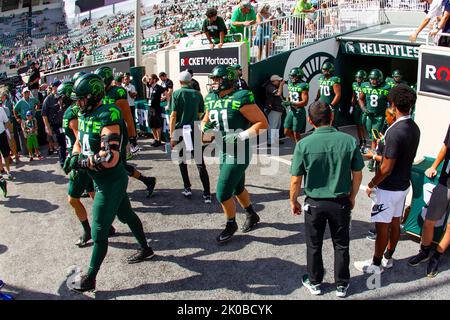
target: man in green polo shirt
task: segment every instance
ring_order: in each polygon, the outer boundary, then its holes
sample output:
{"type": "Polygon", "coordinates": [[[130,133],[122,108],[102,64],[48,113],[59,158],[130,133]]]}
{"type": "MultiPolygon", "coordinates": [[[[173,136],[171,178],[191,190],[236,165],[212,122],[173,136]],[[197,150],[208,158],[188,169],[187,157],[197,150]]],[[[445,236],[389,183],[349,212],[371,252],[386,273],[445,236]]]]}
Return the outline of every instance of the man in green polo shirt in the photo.
{"type": "Polygon", "coordinates": [[[248,38],[250,34],[250,30],[245,31],[245,28],[250,26],[256,23],[256,14],[249,0],[242,0],[240,4],[234,11],[231,19],[230,34],[242,34],[244,38],[243,41],[248,38]]]}
{"type": "Polygon", "coordinates": [[[305,218],[305,230],[307,249],[307,272],[302,279],[302,283],[312,294],[317,295],[321,294],[320,286],[324,276],[324,270],[322,256],[322,246],[324,233],[328,222],[335,251],[334,266],[334,271],[336,286],[336,296],[345,297],[348,289],[350,276],[349,265],[349,228],[351,213],[355,203],[355,199],[361,183],[364,164],[355,140],[352,136],[336,130],[332,125],[334,114],[332,108],[324,102],[317,101],[310,105],[308,121],[316,129],[312,134],[297,143],[294,153],[291,170],[290,202],[293,215],[300,215],[302,207],[298,201],[303,178],[306,197],[304,206],[305,218]]]}
{"type": "Polygon", "coordinates": [[[213,50],[215,43],[220,50],[225,42],[224,38],[227,33],[227,29],[224,21],[222,17],[217,16],[217,9],[213,8],[208,8],[205,14],[207,18],[203,22],[202,31],[206,36],[210,44],[210,48],[213,50]]]}
{"type": "Polygon", "coordinates": [[[194,157],[203,187],[203,197],[204,203],[211,203],[210,184],[209,177],[203,157],[203,151],[199,154],[194,154],[194,145],[196,142],[194,139],[195,121],[199,121],[199,115],[204,112],[204,101],[200,92],[190,88],[192,77],[188,71],[182,71],[179,76],[181,88],[173,92],[171,97],[170,134],[170,143],[172,148],[183,141],[184,143],[179,150],[179,166],[184,185],[184,190],[182,193],[186,198],[190,198],[192,195],[191,185],[186,162],[186,153],[190,152],[194,157]]]}

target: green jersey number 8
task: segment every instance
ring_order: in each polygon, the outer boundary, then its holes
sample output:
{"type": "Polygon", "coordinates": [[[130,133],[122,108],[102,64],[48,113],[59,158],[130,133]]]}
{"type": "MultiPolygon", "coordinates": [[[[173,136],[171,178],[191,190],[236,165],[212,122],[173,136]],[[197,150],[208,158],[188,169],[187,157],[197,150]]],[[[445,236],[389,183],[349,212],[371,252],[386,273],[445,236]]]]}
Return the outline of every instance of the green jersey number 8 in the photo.
{"type": "Polygon", "coordinates": [[[370,106],[374,108],[378,107],[378,96],[376,95],[371,95],[370,98],[370,106]]]}
{"type": "Polygon", "coordinates": [[[320,92],[322,96],[329,96],[331,95],[330,91],[330,87],[329,86],[321,85],[320,88],[320,92]]]}
{"type": "MultiPolygon", "coordinates": [[[[230,131],[229,130],[228,124],[227,111],[226,109],[221,109],[223,110],[220,110],[221,117],[220,117],[222,121],[225,133],[226,132],[230,131]]],[[[209,113],[209,117],[211,122],[215,122],[220,123],[219,114],[219,110],[210,110],[209,113]]]]}

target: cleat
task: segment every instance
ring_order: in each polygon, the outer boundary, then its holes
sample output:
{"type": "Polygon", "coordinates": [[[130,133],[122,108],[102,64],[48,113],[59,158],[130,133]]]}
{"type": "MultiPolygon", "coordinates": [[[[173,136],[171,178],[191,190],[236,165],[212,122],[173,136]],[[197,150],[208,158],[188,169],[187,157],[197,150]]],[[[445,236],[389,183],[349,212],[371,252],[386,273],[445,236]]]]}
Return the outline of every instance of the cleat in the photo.
{"type": "Polygon", "coordinates": [[[189,198],[193,195],[192,194],[191,188],[185,188],[182,193],[185,196],[183,197],[189,198]]]}
{"type": "Polygon", "coordinates": [[[210,204],[212,203],[211,196],[212,195],[203,195],[203,199],[205,204],[210,204]]]}
{"type": "Polygon", "coordinates": [[[86,235],[81,236],[75,244],[77,246],[80,248],[86,247],[88,243],[91,239],[91,235],[89,233],[88,235],[84,236],[86,235]]]}
{"type": "Polygon", "coordinates": [[[127,260],[128,264],[132,264],[142,262],[147,258],[149,259],[153,257],[155,255],[151,247],[148,247],[148,248],[136,250],[138,251],[134,254],[128,257],[127,256],[127,260]]]}
{"type": "Polygon", "coordinates": [[[138,153],[140,150],[141,152],[141,148],[137,145],[135,146],[131,146],[130,149],[132,155],[134,155],[138,153]]]}
{"type": "Polygon", "coordinates": [[[90,292],[94,291],[96,286],[96,282],[95,279],[92,279],[87,276],[87,274],[75,274],[75,275],[71,277],[72,279],[69,278],[67,281],[67,285],[70,290],[76,292],[81,293],[86,292],[90,292]]]}
{"type": "Polygon", "coordinates": [[[218,243],[223,243],[231,239],[234,234],[238,229],[238,226],[236,222],[227,222],[225,229],[222,232],[216,239],[218,243]]]}
{"type": "Polygon", "coordinates": [[[252,230],[253,230],[256,225],[260,220],[260,217],[255,213],[256,214],[247,215],[246,219],[241,229],[242,232],[246,233],[252,230]]]}

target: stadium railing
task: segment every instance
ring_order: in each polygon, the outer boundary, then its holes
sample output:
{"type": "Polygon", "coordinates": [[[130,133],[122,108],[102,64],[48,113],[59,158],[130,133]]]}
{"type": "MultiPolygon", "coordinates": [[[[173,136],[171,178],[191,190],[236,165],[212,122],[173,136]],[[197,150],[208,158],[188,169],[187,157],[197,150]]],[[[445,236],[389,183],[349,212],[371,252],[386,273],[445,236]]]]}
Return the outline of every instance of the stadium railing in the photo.
{"type": "Polygon", "coordinates": [[[438,45],[438,40],[439,42],[440,37],[450,37],[450,33],[443,33],[441,32],[436,35],[437,36],[432,36],[428,35],[426,40],[426,44],[427,46],[432,45],[438,45]]]}

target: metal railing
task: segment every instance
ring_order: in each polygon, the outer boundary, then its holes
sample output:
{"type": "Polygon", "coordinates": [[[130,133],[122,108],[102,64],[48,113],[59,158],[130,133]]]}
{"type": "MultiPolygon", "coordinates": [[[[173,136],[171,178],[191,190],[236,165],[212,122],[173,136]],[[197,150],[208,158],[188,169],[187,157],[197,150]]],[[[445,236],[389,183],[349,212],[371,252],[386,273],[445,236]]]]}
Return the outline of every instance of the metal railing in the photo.
{"type": "Polygon", "coordinates": [[[426,45],[438,45],[438,43],[441,37],[450,37],[450,33],[446,33],[440,32],[435,36],[430,36],[432,35],[428,34],[426,42],[426,45]]]}
{"type": "Polygon", "coordinates": [[[385,5],[384,6],[385,10],[392,11],[423,11],[425,10],[427,6],[425,3],[421,2],[418,0],[381,0],[383,1],[385,5]]]}
{"type": "Polygon", "coordinates": [[[387,23],[388,21],[381,7],[379,0],[347,1],[343,4],[344,7],[339,6],[316,10],[314,13],[309,13],[302,16],[292,15],[276,19],[263,22],[246,28],[244,33],[245,41],[248,42],[250,49],[250,62],[253,63],[289,50],[346,32],[378,24],[387,23]]]}

